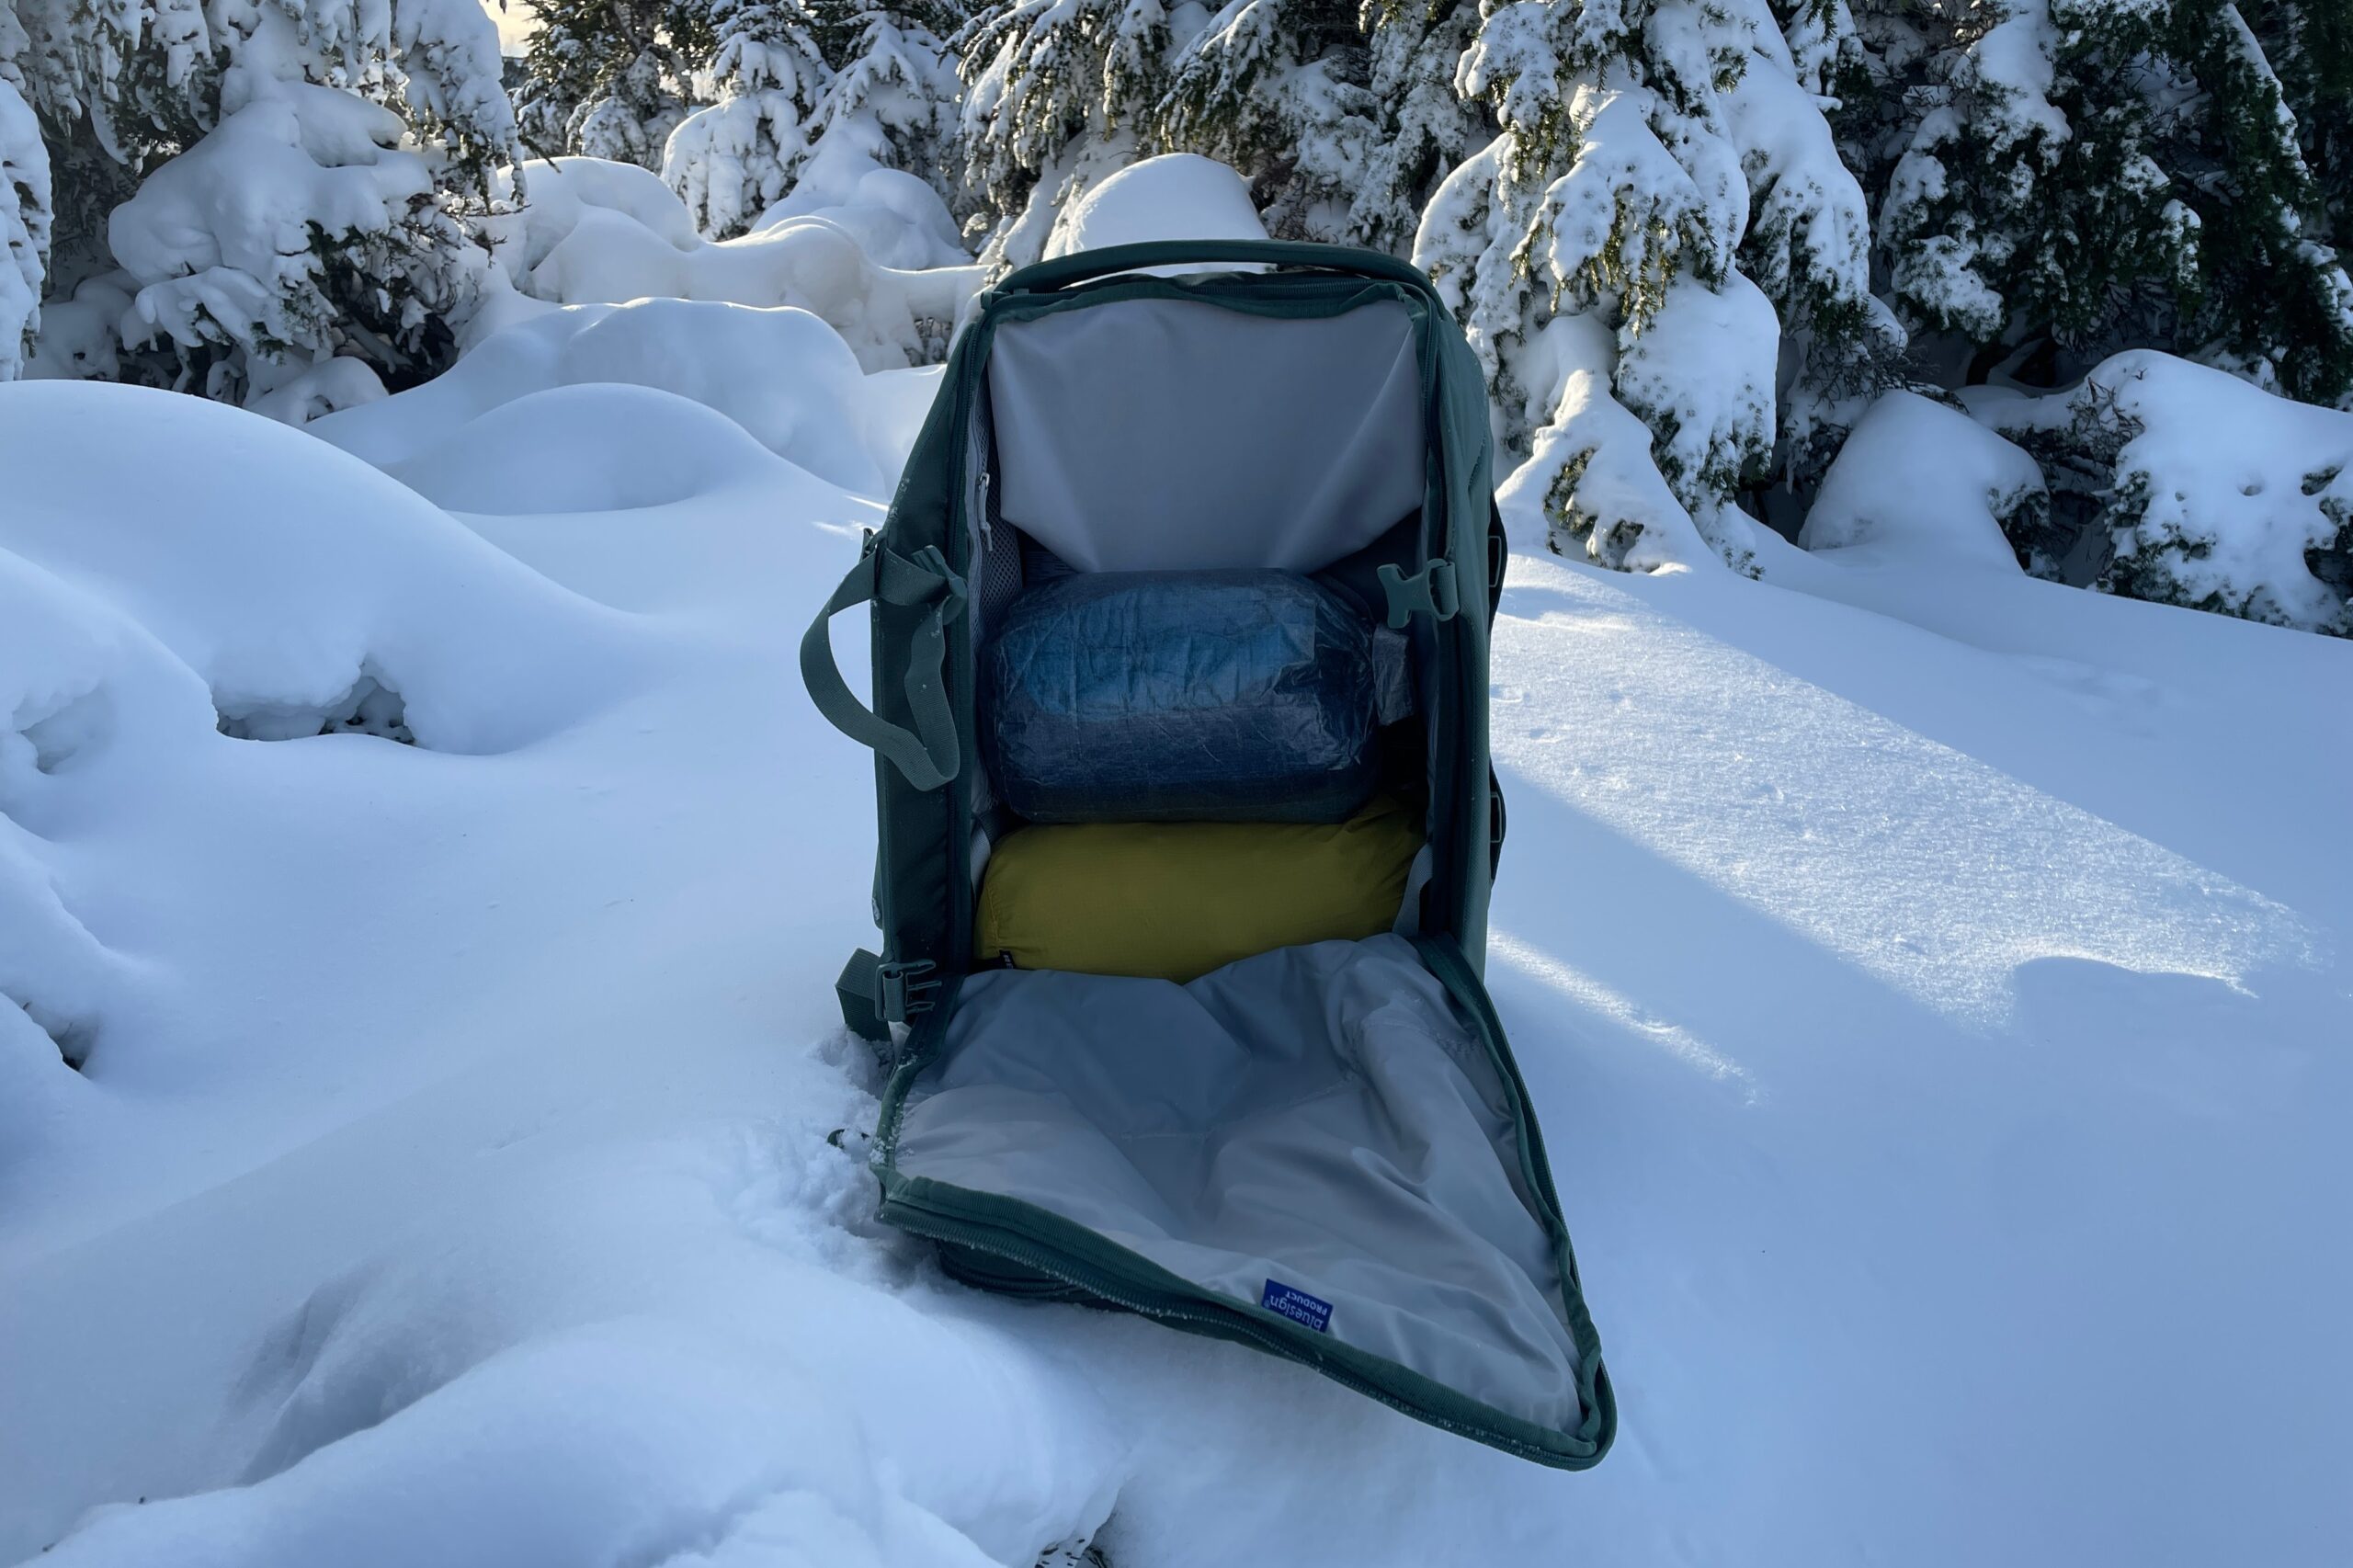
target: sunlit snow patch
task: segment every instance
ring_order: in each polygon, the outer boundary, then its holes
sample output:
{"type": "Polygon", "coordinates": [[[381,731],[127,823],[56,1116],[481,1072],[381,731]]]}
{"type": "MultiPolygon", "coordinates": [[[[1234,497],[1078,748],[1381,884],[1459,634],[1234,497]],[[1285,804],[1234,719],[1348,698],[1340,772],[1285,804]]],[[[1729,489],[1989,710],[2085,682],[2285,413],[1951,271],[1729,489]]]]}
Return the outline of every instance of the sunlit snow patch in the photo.
{"type": "Polygon", "coordinates": [[[1711,1078],[1736,1082],[1754,1094],[1754,1078],[1744,1067],[1676,1023],[1657,1017],[1631,998],[1539,947],[1500,928],[1490,932],[1490,955],[1524,971],[1567,999],[1617,1023],[1632,1035],[1711,1078]]]}
{"type": "Polygon", "coordinates": [[[2141,972],[2195,974],[2236,985],[2266,966],[2312,961],[2314,938],[2297,913],[2146,839],[1654,611],[1605,581],[1532,560],[1514,561],[1515,591],[1498,625],[1494,749],[1503,764],[1557,799],[1939,1012],[1984,1027],[2008,1017],[2018,967],[2048,957],[2090,960],[2141,972]]]}

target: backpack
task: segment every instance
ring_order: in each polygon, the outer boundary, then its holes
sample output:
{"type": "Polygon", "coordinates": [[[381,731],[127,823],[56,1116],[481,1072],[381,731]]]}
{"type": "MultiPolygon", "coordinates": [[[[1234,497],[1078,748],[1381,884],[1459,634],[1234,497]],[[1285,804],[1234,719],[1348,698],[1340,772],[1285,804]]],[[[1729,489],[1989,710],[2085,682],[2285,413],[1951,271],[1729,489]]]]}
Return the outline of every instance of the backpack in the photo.
{"type": "MultiPolygon", "coordinates": [[[[983,1290],[1123,1309],[1294,1360],[1417,1418],[1541,1463],[1574,1471],[1597,1463],[1614,1437],[1616,1410],[1528,1094],[1483,983],[1487,907],[1506,822],[1487,748],[1488,640],[1507,553],[1492,491],[1492,441],[1483,370],[1426,276],[1381,253],[1313,244],[1177,241],[1083,252],[1016,271],[983,296],[957,342],[887,514],[801,643],[803,680],[825,718],[876,753],[878,951],[853,955],[838,983],[846,1023],[881,1047],[890,1066],[874,1152],[883,1221],[935,1242],[950,1274],[983,1290]],[[1413,688],[1399,778],[1415,843],[1392,925],[1353,940],[1313,940],[1243,958],[1187,983],[1029,967],[975,949],[976,898],[1023,834],[992,773],[991,638],[1074,574],[1132,572],[1148,602],[1167,574],[1220,585],[1274,571],[1304,575],[1356,607],[1413,688]],[[834,664],[827,623],[858,604],[871,606],[872,709],[859,705],[834,664]]],[[[1048,882],[1075,902],[1154,900],[1154,889],[1048,882]]],[[[1170,919],[1214,937],[1222,921],[1170,919]]],[[[1110,865],[1108,847],[1062,863],[1110,865]]]]}

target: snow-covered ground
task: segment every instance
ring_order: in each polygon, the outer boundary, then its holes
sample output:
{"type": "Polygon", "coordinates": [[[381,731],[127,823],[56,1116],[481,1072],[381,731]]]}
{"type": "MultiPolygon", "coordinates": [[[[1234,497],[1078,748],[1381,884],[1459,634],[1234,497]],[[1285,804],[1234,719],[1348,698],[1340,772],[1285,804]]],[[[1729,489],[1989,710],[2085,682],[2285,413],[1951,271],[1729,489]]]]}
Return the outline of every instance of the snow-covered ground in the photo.
{"type": "Polygon", "coordinates": [[[885,498],[938,371],[873,373],[815,316],[707,301],[532,314],[437,383],[296,429],[187,397],[60,381],[0,386],[0,1558],[64,1565],[1014,1564],[1092,1537],[1119,1568],[1204,1563],[2335,1563],[2353,1533],[2344,1115],[2353,1109],[2352,643],[2029,581],[1940,490],[1932,523],[1906,528],[1861,474],[1814,554],[1766,543],[1761,583],[1710,568],[1629,577],[1523,551],[1502,607],[1493,711],[1511,821],[1489,974],[1538,1103],[1625,1416],[1620,1447],[1588,1475],[1546,1471],[1421,1426],[1302,1370],[1126,1317],[983,1297],[946,1282],[920,1246],[874,1227],[860,1149],[878,1075],[834,1016],[833,972],[868,932],[871,767],[801,695],[792,646],[885,498]]]}

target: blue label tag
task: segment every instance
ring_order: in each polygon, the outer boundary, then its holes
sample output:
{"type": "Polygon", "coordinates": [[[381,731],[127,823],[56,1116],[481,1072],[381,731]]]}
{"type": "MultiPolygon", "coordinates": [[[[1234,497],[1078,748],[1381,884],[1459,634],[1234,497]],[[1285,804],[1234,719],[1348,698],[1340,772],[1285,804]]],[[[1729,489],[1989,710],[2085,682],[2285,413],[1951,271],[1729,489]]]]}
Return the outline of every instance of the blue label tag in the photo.
{"type": "Polygon", "coordinates": [[[1269,1278],[1266,1281],[1260,1305],[1318,1332],[1326,1332],[1333,1309],[1330,1303],[1299,1290],[1269,1278]]]}

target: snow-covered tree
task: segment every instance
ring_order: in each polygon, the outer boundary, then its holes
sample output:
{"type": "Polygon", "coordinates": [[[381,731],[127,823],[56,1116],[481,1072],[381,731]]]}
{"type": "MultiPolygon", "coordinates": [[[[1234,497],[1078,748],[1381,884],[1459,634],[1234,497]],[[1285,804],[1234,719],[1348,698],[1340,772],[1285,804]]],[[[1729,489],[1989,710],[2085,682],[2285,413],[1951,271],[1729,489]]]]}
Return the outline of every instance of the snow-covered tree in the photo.
{"type": "Polygon", "coordinates": [[[1381,113],[1378,132],[1361,163],[1348,175],[1352,194],[1346,233],[1355,242],[1404,255],[1410,254],[1422,212],[1442,180],[1489,142],[1495,132],[1482,103],[1455,91],[1455,71],[1478,29],[1476,8],[1447,0],[1365,0],[1361,19],[1368,37],[1370,96],[1381,113]]]}
{"type": "Polygon", "coordinates": [[[23,372],[27,352],[40,324],[40,297],[49,262],[51,197],[49,163],[35,116],[12,80],[0,75],[0,381],[14,380],[23,372]]]}
{"type": "Polygon", "coordinates": [[[1370,62],[1355,0],[1230,0],[1176,51],[1165,89],[1148,117],[1144,138],[1154,151],[1184,151],[1215,158],[1246,173],[1269,231],[1277,235],[1346,242],[1362,238],[1352,221],[1358,185],[1381,136],[1381,108],[1368,78],[1370,62]]]}
{"type": "Polygon", "coordinates": [[[50,287],[77,322],[72,362],[47,368],[69,375],[102,366],[236,398],[273,389],[323,360],[348,355],[395,381],[429,374],[443,363],[487,261],[474,230],[487,204],[492,168],[514,157],[514,124],[502,85],[494,26],[472,0],[325,0],[297,9],[244,0],[123,0],[94,13],[85,0],[6,0],[0,51],[35,117],[59,187],[50,287]],[[87,342],[85,318],[107,297],[130,298],[103,345],[87,342]]]}
{"type": "Polygon", "coordinates": [[[2341,251],[2353,243],[2353,8],[2334,0],[2256,0],[2257,32],[2267,55],[2278,72],[2327,227],[2323,238],[2341,251]]]}
{"type": "Polygon", "coordinates": [[[1809,366],[1845,362],[1886,323],[1869,300],[1869,231],[1862,199],[1775,16],[1738,0],[1624,0],[1609,6],[1529,3],[1488,6],[1457,85],[1489,106],[1501,134],[1449,176],[1424,215],[1414,256],[1438,281],[1491,372],[1511,445],[1533,458],[1512,482],[1538,492],[1556,538],[1612,566],[1641,567],[1691,557],[1704,547],[1743,564],[1751,553],[1736,497],[1772,471],[1785,327],[1809,366]]]}
{"type": "Polygon", "coordinates": [[[686,202],[699,230],[717,239],[740,233],[789,187],[792,174],[814,143],[817,102],[830,74],[813,29],[809,9],[798,0],[721,0],[714,11],[719,48],[710,71],[716,101],[686,119],[671,135],[663,161],[663,176],[686,202]]]}
{"type": "Polygon", "coordinates": [[[2353,415],[2278,398],[2219,370],[2161,353],[2135,349],[2105,361],[2063,394],[1985,398],[1978,416],[2034,454],[2052,481],[2055,527],[2030,537],[2014,537],[2030,571],[2122,595],[2342,636],[2353,632],[2353,415]]]}
{"type": "Polygon", "coordinates": [[[993,261],[1036,259],[1058,207],[1075,196],[1079,187],[1145,154],[1138,131],[1165,92],[1172,40],[1167,9],[1157,0],[1018,0],[978,15],[952,41],[966,90],[961,119],[961,194],[981,226],[994,230],[983,256],[993,261]]]}
{"type": "Polygon", "coordinates": [[[673,134],[663,162],[664,176],[685,200],[702,232],[719,239],[740,233],[784,195],[821,138],[832,132],[855,137],[861,152],[885,165],[935,175],[953,80],[933,23],[953,19],[947,4],[888,5],[867,0],[719,0],[717,52],[710,73],[716,101],[687,119],[673,134]]]}
{"type": "Polygon", "coordinates": [[[658,168],[670,132],[699,103],[692,78],[713,50],[709,0],[529,0],[537,26],[526,48],[523,82],[517,94],[517,113],[522,141],[540,156],[579,153],[658,168]]]}
{"type": "MultiPolygon", "coordinates": [[[[2263,385],[2305,401],[2335,403],[2353,395],[2353,283],[2339,255],[2328,243],[2329,211],[2305,156],[2298,122],[2262,46],[2236,6],[2225,0],[2179,0],[2175,42],[2201,97],[2170,123],[2187,202],[2202,217],[2199,302],[2181,347],[2263,385]]],[[[2321,113],[2342,113],[2343,104],[2323,104],[2321,113]]]]}
{"type": "Polygon", "coordinates": [[[1443,0],[1231,0],[1214,10],[1148,0],[1026,0],[984,13],[957,41],[968,89],[962,119],[964,200],[990,233],[992,260],[1033,259],[1052,213],[1109,173],[1142,157],[1181,152],[1214,157],[1243,173],[1270,232],[1279,236],[1373,245],[1403,255],[1410,246],[1422,208],[1441,179],[1492,136],[1482,106],[1453,92],[1455,65],[1477,28],[1476,8],[1443,0]]]}
{"type": "Polygon", "coordinates": [[[2064,381],[2115,348],[2148,345],[2177,348],[2298,397],[2331,403],[2353,390],[2353,287],[2326,239],[2326,202],[2304,156],[2302,133],[2258,38],[2231,0],[1954,0],[1930,6],[1875,0],[1904,14],[1915,44],[1908,66],[1912,120],[1881,208],[1881,237],[1896,297],[1926,329],[1954,335],[1976,353],[1971,381],[2004,365],[2028,381],[2064,381]]]}
{"type": "Polygon", "coordinates": [[[162,165],[110,218],[108,248],[138,290],[121,328],[127,346],[176,354],[188,385],[244,401],[347,352],[391,381],[433,374],[453,357],[453,328],[480,286],[488,260],[456,212],[436,199],[435,172],[426,160],[399,148],[404,127],[395,113],[355,95],[311,83],[260,78],[248,85],[232,81],[220,125],[188,150],[162,165]]]}
{"type": "Polygon", "coordinates": [[[817,0],[818,39],[833,71],[815,112],[822,134],[853,135],[878,163],[925,177],[945,197],[953,190],[954,176],[949,142],[956,130],[956,102],[961,90],[945,40],[964,19],[955,0],[912,4],[877,4],[870,0],[817,0]]]}

